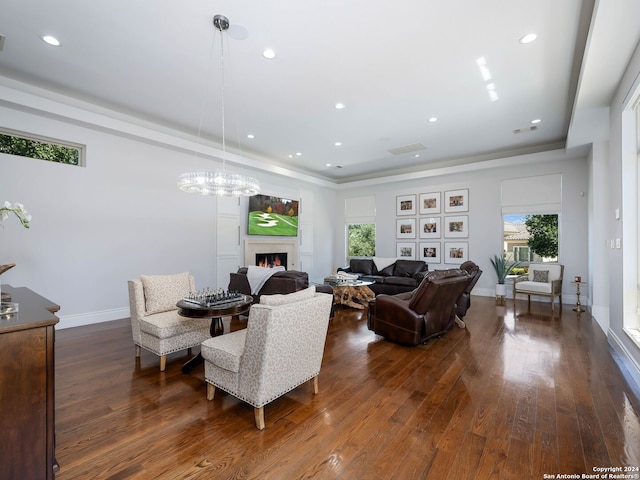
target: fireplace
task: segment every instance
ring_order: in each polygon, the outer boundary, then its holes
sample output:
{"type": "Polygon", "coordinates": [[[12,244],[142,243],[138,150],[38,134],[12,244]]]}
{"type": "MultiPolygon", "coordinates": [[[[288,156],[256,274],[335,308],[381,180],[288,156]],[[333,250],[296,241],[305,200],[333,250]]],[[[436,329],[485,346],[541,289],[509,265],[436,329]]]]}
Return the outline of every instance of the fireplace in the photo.
{"type": "Polygon", "coordinates": [[[279,240],[267,240],[245,239],[244,246],[244,266],[258,265],[258,259],[266,255],[280,255],[280,263],[288,270],[296,270],[298,253],[297,246],[297,242],[293,240],[277,239],[279,240]]]}
{"type": "Polygon", "coordinates": [[[283,266],[287,269],[287,252],[281,252],[279,253],[256,253],[255,258],[256,256],[255,265],[257,266],[271,268],[279,266],[283,266]]]}

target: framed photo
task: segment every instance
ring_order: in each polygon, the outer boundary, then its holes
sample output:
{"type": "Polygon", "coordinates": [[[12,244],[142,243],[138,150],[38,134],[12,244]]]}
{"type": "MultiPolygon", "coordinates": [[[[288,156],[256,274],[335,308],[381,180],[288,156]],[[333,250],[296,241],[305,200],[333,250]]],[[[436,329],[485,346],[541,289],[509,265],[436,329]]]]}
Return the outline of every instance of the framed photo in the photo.
{"type": "Polygon", "coordinates": [[[453,264],[461,264],[468,259],[468,242],[445,242],[444,247],[444,263],[453,264]]]}
{"type": "Polygon", "coordinates": [[[410,242],[406,243],[402,242],[397,242],[397,251],[396,256],[398,259],[411,260],[415,260],[415,250],[416,242],[410,242]]]}
{"type": "Polygon", "coordinates": [[[441,238],[441,217],[427,217],[425,218],[419,218],[419,237],[423,239],[436,238],[441,238]]]}
{"type": "Polygon", "coordinates": [[[416,207],[416,194],[411,194],[413,195],[396,196],[397,210],[397,216],[404,216],[415,215],[417,210],[416,207]]]}
{"type": "Polygon", "coordinates": [[[431,193],[424,193],[419,195],[419,215],[429,215],[439,213],[441,212],[441,192],[433,192],[431,193]]]}
{"type": "Polygon", "coordinates": [[[459,212],[465,212],[469,210],[469,200],[468,189],[461,189],[463,190],[445,191],[445,200],[444,211],[448,213],[459,212]]]}
{"type": "Polygon", "coordinates": [[[427,263],[433,263],[437,264],[441,263],[441,246],[440,242],[419,242],[419,259],[424,261],[427,263]]]}
{"type": "Polygon", "coordinates": [[[416,218],[408,218],[406,219],[397,219],[396,234],[397,238],[416,238],[416,218]]]}
{"type": "Polygon", "coordinates": [[[444,236],[446,238],[464,238],[468,237],[468,216],[464,215],[465,216],[449,216],[445,217],[444,236]]]}

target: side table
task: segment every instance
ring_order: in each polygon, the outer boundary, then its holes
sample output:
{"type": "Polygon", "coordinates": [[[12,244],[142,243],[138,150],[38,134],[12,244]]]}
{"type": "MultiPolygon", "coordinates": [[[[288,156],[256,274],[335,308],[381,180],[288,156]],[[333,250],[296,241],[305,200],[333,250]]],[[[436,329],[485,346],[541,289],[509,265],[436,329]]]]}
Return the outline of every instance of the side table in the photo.
{"type": "Polygon", "coordinates": [[[576,307],[573,308],[573,311],[575,311],[579,314],[586,311],[586,310],[582,308],[580,300],[581,293],[580,290],[580,285],[584,285],[588,283],[586,282],[579,281],[581,282],[572,281],[571,284],[575,284],[576,286],[576,292],[577,298],[576,307]]]}

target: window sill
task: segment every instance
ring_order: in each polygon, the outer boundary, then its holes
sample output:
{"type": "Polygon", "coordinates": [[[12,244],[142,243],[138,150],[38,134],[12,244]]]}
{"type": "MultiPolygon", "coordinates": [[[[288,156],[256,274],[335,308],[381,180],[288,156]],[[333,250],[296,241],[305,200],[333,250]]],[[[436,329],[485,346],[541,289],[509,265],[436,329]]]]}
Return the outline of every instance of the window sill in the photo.
{"type": "Polygon", "coordinates": [[[636,328],[623,328],[623,330],[636,346],[640,349],[640,329],[636,328]]]}

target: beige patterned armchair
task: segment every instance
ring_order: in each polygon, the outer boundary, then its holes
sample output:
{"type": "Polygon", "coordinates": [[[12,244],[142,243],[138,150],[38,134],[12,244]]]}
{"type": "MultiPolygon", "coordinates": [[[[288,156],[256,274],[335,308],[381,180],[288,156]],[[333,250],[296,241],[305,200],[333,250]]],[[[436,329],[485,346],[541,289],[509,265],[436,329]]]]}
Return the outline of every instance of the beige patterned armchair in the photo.
{"type": "Polygon", "coordinates": [[[313,380],[313,393],[318,394],[318,376],[322,361],[331,307],[333,300],[332,295],[316,292],[313,286],[304,290],[285,295],[262,295],[259,303],[251,307],[246,329],[211,338],[203,342],[201,351],[205,361],[205,380],[207,384],[207,400],[213,400],[217,387],[252,405],[257,428],[264,429],[264,406],[305,382],[313,380]]]}
{"type": "Polygon", "coordinates": [[[142,275],[140,279],[130,280],[128,282],[131,321],[133,341],[136,347],[136,357],[140,357],[141,347],[160,357],[160,370],[164,372],[166,365],[166,356],[171,353],[200,345],[202,341],[210,337],[210,319],[192,319],[179,316],[176,303],[191,291],[195,291],[195,282],[194,277],[185,272],[180,274],[172,275],[142,275]]]}

